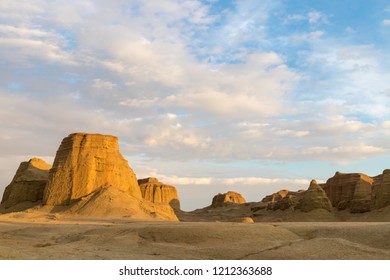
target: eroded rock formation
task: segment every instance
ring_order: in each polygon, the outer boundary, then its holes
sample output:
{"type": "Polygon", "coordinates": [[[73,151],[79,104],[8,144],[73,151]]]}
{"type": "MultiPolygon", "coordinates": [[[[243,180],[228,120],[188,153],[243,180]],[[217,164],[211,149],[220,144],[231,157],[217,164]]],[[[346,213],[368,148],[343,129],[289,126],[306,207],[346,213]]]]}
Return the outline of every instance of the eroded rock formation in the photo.
{"type": "Polygon", "coordinates": [[[319,186],[315,180],[312,180],[308,189],[308,190],[303,193],[302,198],[299,202],[299,206],[298,207],[301,211],[305,212],[309,212],[318,209],[324,209],[329,211],[330,213],[332,210],[332,206],[330,201],[324,190],[319,186]]]}
{"type": "Polygon", "coordinates": [[[143,198],[154,203],[166,204],[176,209],[180,209],[180,203],[177,191],[175,187],[159,182],[157,178],[147,178],[138,180],[141,192],[143,198]]]}
{"type": "Polygon", "coordinates": [[[372,179],[374,179],[372,195],[372,206],[374,209],[378,209],[386,206],[390,204],[390,169],[385,169],[382,174],[377,176],[372,179]]]}
{"type": "Polygon", "coordinates": [[[50,171],[47,185],[44,192],[43,203],[49,205],[67,205],[74,201],[86,196],[103,187],[111,186],[128,193],[136,198],[141,198],[141,194],[135,174],[129,166],[127,161],[123,158],[119,151],[119,146],[117,137],[108,135],[79,133],[74,133],[64,138],[56,154],[53,167],[50,171]]]}
{"type": "Polygon", "coordinates": [[[246,203],[246,201],[241,194],[238,193],[233,191],[231,191],[222,194],[220,193],[213,197],[211,206],[214,207],[218,207],[222,206],[226,203],[235,203],[239,204],[246,203]]]}
{"type": "Polygon", "coordinates": [[[33,158],[28,161],[22,162],[17,170],[15,175],[13,179],[9,185],[5,189],[1,203],[5,208],[9,208],[22,202],[34,202],[42,200],[45,187],[48,177],[51,166],[44,161],[37,158],[33,158]]]}
{"type": "Polygon", "coordinates": [[[260,201],[267,204],[267,209],[270,210],[276,210],[280,209],[281,210],[292,209],[296,208],[298,204],[302,197],[302,195],[305,191],[304,190],[300,190],[296,192],[287,190],[281,190],[271,195],[269,195],[265,197],[260,201]]]}
{"type": "Polygon", "coordinates": [[[332,206],[340,210],[345,210],[343,209],[350,208],[351,213],[365,212],[370,211],[372,186],[374,179],[362,173],[349,173],[349,174],[337,172],[332,178],[328,179],[325,185],[323,185],[323,189],[324,189],[331,202],[332,206]]]}

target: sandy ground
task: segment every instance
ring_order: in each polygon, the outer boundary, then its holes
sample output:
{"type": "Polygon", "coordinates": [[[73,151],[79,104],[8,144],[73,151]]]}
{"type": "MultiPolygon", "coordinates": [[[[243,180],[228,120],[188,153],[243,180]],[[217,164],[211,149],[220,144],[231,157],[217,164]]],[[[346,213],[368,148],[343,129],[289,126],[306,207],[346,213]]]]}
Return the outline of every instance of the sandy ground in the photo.
{"type": "Polygon", "coordinates": [[[68,218],[55,215],[29,217],[25,215],[9,214],[0,216],[0,259],[114,259],[257,259],[390,259],[390,222],[282,222],[274,223],[260,222],[251,224],[224,222],[178,222],[134,221],[127,219],[68,218]]]}

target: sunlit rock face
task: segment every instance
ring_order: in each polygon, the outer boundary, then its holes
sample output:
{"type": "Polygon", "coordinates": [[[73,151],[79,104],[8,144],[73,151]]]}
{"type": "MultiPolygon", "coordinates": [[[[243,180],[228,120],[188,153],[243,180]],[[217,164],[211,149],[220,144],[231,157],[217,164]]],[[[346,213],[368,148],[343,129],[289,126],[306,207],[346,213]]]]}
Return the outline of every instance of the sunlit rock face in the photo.
{"type": "Polygon", "coordinates": [[[229,192],[221,194],[221,193],[218,194],[213,197],[212,202],[212,207],[218,207],[222,206],[226,203],[235,203],[239,204],[246,203],[246,201],[242,195],[238,193],[233,191],[229,191],[229,192]]]}
{"type": "Polygon", "coordinates": [[[177,191],[175,187],[159,182],[157,178],[147,178],[138,180],[141,192],[143,198],[154,203],[166,204],[171,206],[171,207],[176,209],[180,209],[180,203],[177,191]]]}
{"type": "Polygon", "coordinates": [[[67,205],[74,201],[86,196],[103,187],[111,186],[130,194],[136,198],[141,198],[141,194],[135,174],[119,151],[118,138],[114,136],[97,134],[75,133],[64,138],[56,154],[52,169],[50,171],[48,181],[45,190],[43,200],[43,204],[54,205],[67,205]]]}

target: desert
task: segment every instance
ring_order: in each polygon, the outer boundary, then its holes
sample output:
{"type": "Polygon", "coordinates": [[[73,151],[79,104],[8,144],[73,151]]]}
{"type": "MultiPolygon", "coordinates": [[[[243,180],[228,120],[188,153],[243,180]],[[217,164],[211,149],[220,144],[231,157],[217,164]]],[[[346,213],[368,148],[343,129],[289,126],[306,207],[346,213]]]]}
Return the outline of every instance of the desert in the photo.
{"type": "Polygon", "coordinates": [[[0,207],[0,259],[93,259],[174,259],[231,259],[235,260],[256,259],[293,259],[297,260],[318,259],[390,259],[390,178],[388,169],[374,178],[360,173],[347,174],[338,172],[324,183],[312,180],[306,190],[293,191],[283,190],[253,202],[234,191],[216,194],[210,201],[209,206],[191,211],[182,210],[178,193],[175,187],[164,183],[153,177],[139,179],[119,151],[118,137],[80,132],[65,137],[59,146],[52,166],[37,157],[21,163],[14,177],[4,192],[0,207]]]}

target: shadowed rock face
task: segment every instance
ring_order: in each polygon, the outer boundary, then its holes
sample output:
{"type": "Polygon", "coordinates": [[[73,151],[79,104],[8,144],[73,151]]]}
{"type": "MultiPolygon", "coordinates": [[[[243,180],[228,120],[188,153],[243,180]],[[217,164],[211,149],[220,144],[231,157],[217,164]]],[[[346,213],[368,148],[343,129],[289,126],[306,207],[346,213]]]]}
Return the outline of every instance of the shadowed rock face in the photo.
{"type": "Polygon", "coordinates": [[[170,205],[171,207],[176,209],[180,209],[180,203],[176,188],[172,186],[164,184],[160,182],[155,178],[146,178],[138,180],[141,192],[143,198],[154,203],[158,203],[170,205]]]}
{"type": "Polygon", "coordinates": [[[326,183],[323,187],[333,206],[338,208],[339,210],[343,210],[349,208],[352,213],[365,212],[370,211],[371,199],[372,183],[375,181],[370,177],[361,173],[354,173],[346,174],[337,172],[332,178],[328,179],[326,183]]]}
{"type": "Polygon", "coordinates": [[[308,189],[308,190],[303,193],[302,198],[299,203],[299,207],[301,211],[305,212],[309,212],[318,209],[324,209],[330,212],[331,212],[332,208],[332,207],[331,203],[324,190],[319,186],[315,180],[312,180],[308,189]]]}
{"type": "Polygon", "coordinates": [[[117,137],[107,135],[79,133],[74,133],[64,138],[56,154],[53,167],[50,171],[47,185],[46,186],[43,199],[43,204],[52,205],[67,205],[105,186],[112,186],[128,193],[137,198],[141,198],[141,194],[135,174],[126,161],[119,152],[119,146],[117,137]]]}
{"type": "Polygon", "coordinates": [[[44,161],[37,158],[33,158],[26,162],[22,162],[19,167],[13,179],[10,184],[6,187],[1,203],[6,208],[11,207],[19,203],[28,201],[29,202],[34,202],[42,200],[44,190],[48,177],[51,166],[44,161]]]}
{"type": "Polygon", "coordinates": [[[373,208],[378,209],[386,206],[390,204],[390,169],[385,169],[382,174],[375,177],[374,176],[374,181],[372,195],[372,204],[373,208]]]}
{"type": "Polygon", "coordinates": [[[222,206],[226,203],[237,203],[239,204],[246,203],[246,201],[241,194],[237,193],[238,192],[229,191],[229,192],[222,194],[220,193],[213,197],[212,204],[211,206],[214,207],[218,207],[222,206]]]}

